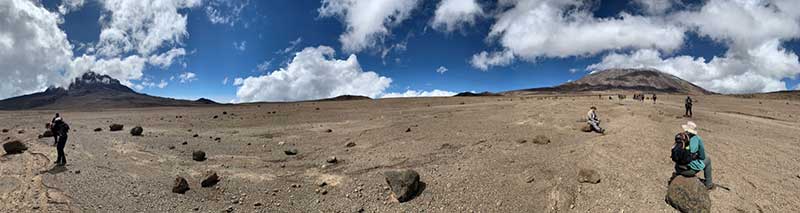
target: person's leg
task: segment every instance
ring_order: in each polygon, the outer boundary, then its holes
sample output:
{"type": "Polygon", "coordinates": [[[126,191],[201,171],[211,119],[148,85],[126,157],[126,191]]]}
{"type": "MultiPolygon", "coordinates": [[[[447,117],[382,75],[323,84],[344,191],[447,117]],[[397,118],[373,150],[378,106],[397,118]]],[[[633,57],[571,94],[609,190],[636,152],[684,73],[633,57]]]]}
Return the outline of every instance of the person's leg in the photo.
{"type": "Polygon", "coordinates": [[[705,167],[703,171],[704,175],[705,181],[704,183],[706,187],[711,187],[713,186],[712,171],[712,163],[709,157],[707,155],[706,158],[704,160],[705,167]]]}
{"type": "Polygon", "coordinates": [[[592,128],[592,130],[598,132],[598,133],[602,133],[604,130],[600,127],[599,126],[597,122],[590,122],[590,124],[592,128]]]}
{"type": "Polygon", "coordinates": [[[66,160],[64,150],[66,142],[67,137],[60,137],[58,142],[57,145],[58,158],[57,159],[57,164],[64,165],[66,164],[66,160]]]}

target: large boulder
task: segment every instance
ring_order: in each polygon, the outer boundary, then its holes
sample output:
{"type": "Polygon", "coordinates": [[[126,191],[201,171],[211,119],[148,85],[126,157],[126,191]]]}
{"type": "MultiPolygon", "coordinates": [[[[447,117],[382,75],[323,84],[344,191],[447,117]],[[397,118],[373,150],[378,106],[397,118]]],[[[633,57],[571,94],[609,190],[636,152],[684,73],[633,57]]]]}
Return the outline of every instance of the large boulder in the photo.
{"type": "Polygon", "coordinates": [[[711,200],[708,191],[702,182],[697,177],[690,177],[676,176],[669,184],[666,198],[666,202],[676,209],[682,212],[710,212],[711,206],[711,200]]]}
{"type": "Polygon", "coordinates": [[[131,135],[134,136],[141,136],[143,132],[143,128],[141,126],[137,126],[133,128],[132,128],[130,132],[131,135]]]}
{"type": "Polygon", "coordinates": [[[422,184],[421,184],[419,175],[416,171],[408,169],[404,169],[402,170],[392,170],[384,172],[385,179],[391,190],[394,197],[400,202],[405,202],[410,200],[420,193],[422,184]]]}
{"type": "Polygon", "coordinates": [[[3,148],[7,155],[8,154],[19,154],[27,150],[28,149],[26,145],[20,141],[18,140],[14,140],[3,144],[3,148]]]}
{"type": "Polygon", "coordinates": [[[192,155],[193,160],[198,161],[202,161],[206,160],[206,153],[202,151],[194,151],[192,155]]]}
{"type": "Polygon", "coordinates": [[[220,181],[220,179],[216,172],[211,171],[207,171],[205,175],[204,174],[204,178],[201,182],[201,186],[204,187],[210,187],[214,185],[220,181]]]}
{"type": "Polygon", "coordinates": [[[110,131],[119,131],[123,130],[124,126],[121,124],[111,124],[109,127],[110,131]]]}
{"type": "Polygon", "coordinates": [[[183,194],[190,189],[187,180],[182,177],[179,176],[175,178],[174,184],[172,190],[173,193],[176,193],[183,194]]]}

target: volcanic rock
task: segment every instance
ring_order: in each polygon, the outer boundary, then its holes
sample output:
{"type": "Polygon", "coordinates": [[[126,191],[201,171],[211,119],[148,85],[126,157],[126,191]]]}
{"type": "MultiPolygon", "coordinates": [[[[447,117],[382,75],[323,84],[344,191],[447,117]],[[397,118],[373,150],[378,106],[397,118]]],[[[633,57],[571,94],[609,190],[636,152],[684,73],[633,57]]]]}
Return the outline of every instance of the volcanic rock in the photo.
{"type": "Polygon", "coordinates": [[[536,144],[549,144],[551,142],[549,138],[543,135],[539,135],[535,137],[532,142],[536,144]]]}
{"type": "Polygon", "coordinates": [[[94,130],[95,132],[99,132],[102,131],[102,128],[95,128],[94,130]]]}
{"type": "Polygon", "coordinates": [[[110,131],[119,131],[123,130],[124,126],[121,124],[111,124],[109,127],[110,131]]]}
{"type": "Polygon", "coordinates": [[[385,179],[391,190],[394,197],[400,202],[404,202],[408,201],[412,199],[419,194],[421,187],[420,176],[416,171],[408,169],[402,170],[392,170],[384,172],[385,179]]]}
{"type": "Polygon", "coordinates": [[[174,187],[173,185],[172,192],[175,193],[184,194],[185,192],[189,190],[189,186],[187,180],[182,177],[178,176],[177,176],[174,182],[174,187]]]}
{"type": "Polygon", "coordinates": [[[28,149],[26,145],[20,141],[18,140],[14,140],[16,141],[11,141],[4,144],[3,145],[3,149],[5,150],[6,154],[20,154],[28,149]]]}
{"type": "Polygon", "coordinates": [[[352,147],[356,146],[356,143],[354,142],[349,142],[344,146],[348,147],[352,147]]]}
{"type": "Polygon", "coordinates": [[[192,159],[196,161],[202,161],[206,160],[206,153],[202,151],[194,151],[192,154],[192,159]]]}
{"type": "Polygon", "coordinates": [[[143,132],[143,128],[141,126],[137,126],[133,128],[132,128],[130,132],[132,136],[141,136],[143,132]]]}
{"type": "Polygon", "coordinates": [[[210,171],[209,171],[205,174],[205,178],[201,181],[201,186],[204,187],[210,187],[214,185],[220,181],[220,179],[216,172],[210,171]]]}
{"type": "Polygon", "coordinates": [[[334,156],[331,157],[326,160],[327,163],[331,163],[331,164],[339,162],[338,161],[338,159],[334,156]]]}
{"type": "Polygon", "coordinates": [[[666,199],[667,203],[676,209],[682,212],[710,212],[711,202],[708,191],[698,178],[694,177],[689,177],[677,176],[669,183],[666,199]]]}
{"type": "Polygon", "coordinates": [[[295,148],[289,148],[285,150],[284,149],[284,153],[287,155],[296,155],[298,152],[299,151],[295,148]]]}

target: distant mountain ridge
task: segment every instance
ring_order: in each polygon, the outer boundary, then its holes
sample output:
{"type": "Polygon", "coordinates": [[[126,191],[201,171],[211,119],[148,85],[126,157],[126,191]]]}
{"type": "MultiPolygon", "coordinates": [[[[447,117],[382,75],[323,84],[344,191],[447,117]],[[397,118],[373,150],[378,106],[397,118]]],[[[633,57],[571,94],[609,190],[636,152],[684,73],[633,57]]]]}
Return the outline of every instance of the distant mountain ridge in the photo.
{"type": "Polygon", "coordinates": [[[553,87],[538,88],[518,90],[506,92],[511,94],[524,93],[569,93],[592,92],[629,92],[652,93],[687,94],[699,95],[702,94],[716,94],[696,85],[670,74],[653,69],[607,69],[609,70],[598,71],[588,75],[578,80],[553,87]]]}
{"type": "Polygon", "coordinates": [[[41,92],[0,100],[0,110],[52,109],[96,109],[119,108],[148,107],[173,106],[205,106],[218,105],[214,102],[206,99],[201,99],[197,101],[182,100],[152,96],[136,92],[128,87],[121,84],[119,80],[113,78],[107,75],[102,75],[92,72],[88,72],[76,78],[66,89],[61,87],[51,87],[41,92]]]}

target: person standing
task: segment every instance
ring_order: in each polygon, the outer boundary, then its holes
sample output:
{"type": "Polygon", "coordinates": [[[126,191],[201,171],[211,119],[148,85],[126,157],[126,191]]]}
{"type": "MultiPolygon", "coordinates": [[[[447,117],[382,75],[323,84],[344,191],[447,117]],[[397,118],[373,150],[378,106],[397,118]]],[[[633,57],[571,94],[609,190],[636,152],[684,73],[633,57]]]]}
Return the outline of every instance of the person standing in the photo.
{"type": "Polygon", "coordinates": [[[687,96],[686,100],[685,101],[685,117],[692,117],[693,113],[692,114],[692,109],[693,101],[690,96],[687,96]]]}
{"type": "Polygon", "coordinates": [[[593,106],[592,106],[588,112],[587,115],[587,121],[590,126],[592,129],[592,130],[602,134],[604,134],[604,129],[599,126],[600,121],[597,117],[596,112],[597,108],[593,106]]]}
{"type": "Polygon", "coordinates": [[[655,105],[657,98],[657,96],[654,92],[652,98],[655,105]]]}
{"type": "Polygon", "coordinates": [[[704,184],[707,189],[711,190],[715,188],[712,177],[712,165],[710,157],[706,155],[703,140],[698,134],[697,130],[697,126],[694,122],[690,121],[681,126],[684,131],[675,136],[676,142],[672,149],[672,159],[675,163],[675,171],[672,177],[673,178],[679,175],[687,177],[693,177],[702,170],[705,179],[704,180],[704,184]]]}
{"type": "Polygon", "coordinates": [[[57,158],[56,163],[55,161],[56,166],[65,166],[67,162],[66,161],[64,150],[68,137],[68,133],[70,128],[68,124],[62,120],[64,118],[58,117],[54,119],[52,127],[53,134],[57,137],[56,150],[57,148],[57,158]]]}

